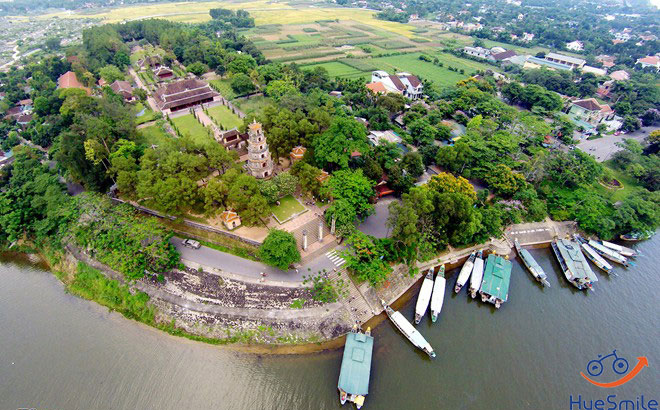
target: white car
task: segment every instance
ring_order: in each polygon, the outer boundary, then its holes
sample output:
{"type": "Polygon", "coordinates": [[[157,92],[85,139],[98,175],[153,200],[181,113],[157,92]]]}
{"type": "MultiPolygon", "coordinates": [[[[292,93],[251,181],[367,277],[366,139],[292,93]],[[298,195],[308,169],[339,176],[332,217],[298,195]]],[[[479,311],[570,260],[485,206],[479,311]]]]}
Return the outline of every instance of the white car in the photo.
{"type": "Polygon", "coordinates": [[[195,249],[199,249],[201,246],[200,242],[190,239],[184,239],[182,242],[183,245],[190,248],[195,249]]]}

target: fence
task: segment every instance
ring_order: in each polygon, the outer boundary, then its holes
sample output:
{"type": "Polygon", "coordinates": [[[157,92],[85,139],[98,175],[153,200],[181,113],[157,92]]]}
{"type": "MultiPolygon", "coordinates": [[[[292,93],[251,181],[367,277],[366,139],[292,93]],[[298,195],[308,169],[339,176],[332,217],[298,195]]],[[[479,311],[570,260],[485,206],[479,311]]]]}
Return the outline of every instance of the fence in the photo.
{"type": "MultiPolygon", "coordinates": [[[[261,245],[261,242],[242,237],[238,235],[203,224],[191,221],[183,218],[183,224],[191,227],[209,232],[226,236],[232,239],[240,241],[257,247],[261,245]]],[[[116,198],[109,198],[114,202],[123,204],[127,204],[144,213],[163,219],[167,219],[173,221],[177,220],[177,218],[173,216],[161,213],[157,211],[116,198]]]]}

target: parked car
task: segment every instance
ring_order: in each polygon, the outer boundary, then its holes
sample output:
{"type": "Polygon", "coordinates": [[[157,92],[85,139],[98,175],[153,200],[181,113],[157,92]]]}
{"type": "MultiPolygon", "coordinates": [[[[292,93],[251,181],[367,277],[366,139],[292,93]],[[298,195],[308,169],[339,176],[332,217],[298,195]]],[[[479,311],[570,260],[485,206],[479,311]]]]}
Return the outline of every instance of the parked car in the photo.
{"type": "Polygon", "coordinates": [[[195,249],[199,249],[201,246],[200,242],[195,240],[189,239],[184,239],[182,242],[183,245],[190,248],[195,249]]]}

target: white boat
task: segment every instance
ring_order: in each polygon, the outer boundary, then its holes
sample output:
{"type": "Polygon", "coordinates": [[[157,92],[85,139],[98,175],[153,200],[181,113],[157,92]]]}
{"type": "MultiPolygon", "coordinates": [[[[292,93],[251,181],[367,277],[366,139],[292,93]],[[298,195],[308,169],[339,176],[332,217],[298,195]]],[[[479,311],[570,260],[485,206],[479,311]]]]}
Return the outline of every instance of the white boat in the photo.
{"type": "Polygon", "coordinates": [[[419,292],[415,310],[415,319],[414,317],[415,324],[419,324],[422,318],[427,312],[431,297],[433,289],[433,269],[430,269],[427,273],[423,281],[421,288],[419,292]]]}
{"type": "Polygon", "coordinates": [[[393,309],[382,300],[380,300],[388,316],[392,322],[403,335],[407,337],[412,344],[423,351],[433,359],[436,355],[431,346],[426,340],[404,316],[399,311],[393,311],[393,309]]]}
{"type": "Polygon", "coordinates": [[[598,267],[602,270],[609,274],[613,273],[612,271],[613,267],[590,246],[586,243],[582,243],[581,246],[583,250],[586,257],[590,260],[598,267]]]}
{"type": "Polygon", "coordinates": [[[472,273],[470,279],[469,293],[472,298],[475,298],[481,287],[482,280],[483,278],[484,268],[483,251],[480,250],[477,255],[475,259],[473,268],[472,273]]]}
{"type": "Polygon", "coordinates": [[[446,266],[442,265],[436,277],[434,284],[432,296],[430,305],[432,322],[435,323],[442,309],[446,284],[446,280],[444,276],[445,272],[445,267],[446,266]]]}
{"type": "Polygon", "coordinates": [[[606,247],[595,241],[590,239],[588,242],[589,246],[591,247],[603,257],[623,265],[627,267],[629,264],[626,257],[621,255],[615,251],[606,247]]]}
{"type": "Polygon", "coordinates": [[[455,289],[454,288],[455,293],[459,293],[462,288],[468,280],[472,271],[476,254],[475,252],[472,252],[468,259],[464,264],[459,274],[456,282],[455,289]]]}
{"type": "Polygon", "coordinates": [[[617,252],[621,255],[627,257],[633,257],[637,255],[636,251],[630,248],[613,243],[606,241],[601,240],[600,243],[604,246],[617,252]]]}

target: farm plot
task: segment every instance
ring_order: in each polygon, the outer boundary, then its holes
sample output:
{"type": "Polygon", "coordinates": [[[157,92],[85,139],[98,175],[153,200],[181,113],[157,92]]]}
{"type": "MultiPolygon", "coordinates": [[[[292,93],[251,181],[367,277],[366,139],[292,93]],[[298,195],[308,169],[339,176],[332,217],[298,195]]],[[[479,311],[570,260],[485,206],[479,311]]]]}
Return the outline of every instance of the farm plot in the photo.
{"type": "Polygon", "coordinates": [[[469,72],[465,70],[465,74],[449,70],[446,63],[444,67],[437,66],[430,62],[419,60],[420,53],[413,53],[401,55],[375,58],[370,60],[381,69],[390,72],[398,72],[403,71],[411,73],[432,81],[439,85],[452,85],[468,76],[469,72]]]}

